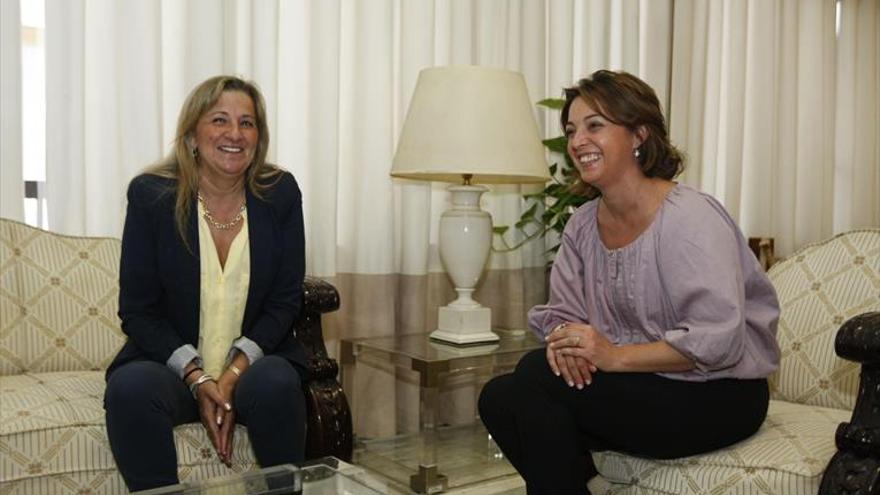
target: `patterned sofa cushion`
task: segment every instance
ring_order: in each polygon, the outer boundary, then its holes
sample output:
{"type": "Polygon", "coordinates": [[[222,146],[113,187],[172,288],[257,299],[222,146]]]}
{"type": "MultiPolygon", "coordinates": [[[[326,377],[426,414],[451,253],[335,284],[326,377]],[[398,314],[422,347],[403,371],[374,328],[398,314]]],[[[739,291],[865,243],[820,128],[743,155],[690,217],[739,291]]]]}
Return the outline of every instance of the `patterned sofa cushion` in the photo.
{"type": "MultiPolygon", "coordinates": [[[[124,485],[116,469],[106,436],[103,405],[104,372],[80,371],[11,375],[0,378],[0,409],[3,413],[0,423],[0,491],[3,495],[43,493],[112,494],[125,492],[124,485]]],[[[179,460],[179,477],[183,481],[229,474],[229,470],[216,460],[216,455],[200,423],[194,423],[175,428],[175,439],[179,460]]],[[[256,468],[256,464],[245,429],[239,424],[235,438],[232,470],[239,472],[256,468]]]]}
{"type": "Polygon", "coordinates": [[[599,493],[609,494],[628,493],[655,493],[677,495],[711,493],[741,493],[803,495],[817,493],[822,473],[836,449],[834,442],[834,433],[839,422],[849,420],[850,411],[771,400],[766,421],[755,435],[730,447],[699,456],[668,460],[644,459],[609,451],[593,453],[593,457],[600,475],[612,483],[599,493]]]}
{"type": "Polygon", "coordinates": [[[105,369],[124,341],[116,313],[118,301],[118,268],[120,253],[120,241],[113,239],[85,238],[65,236],[35,229],[23,224],[4,219],[0,224],[0,375],[28,372],[91,370],[105,369]]]}
{"type": "Polygon", "coordinates": [[[771,268],[768,275],[776,289],[782,309],[777,337],[782,353],[780,370],[770,378],[772,398],[819,406],[852,410],[858,392],[859,369],[856,363],[841,359],[833,352],[836,333],[844,321],[861,313],[880,310],[880,230],[860,230],[840,234],[822,242],[807,246],[771,268]]]}

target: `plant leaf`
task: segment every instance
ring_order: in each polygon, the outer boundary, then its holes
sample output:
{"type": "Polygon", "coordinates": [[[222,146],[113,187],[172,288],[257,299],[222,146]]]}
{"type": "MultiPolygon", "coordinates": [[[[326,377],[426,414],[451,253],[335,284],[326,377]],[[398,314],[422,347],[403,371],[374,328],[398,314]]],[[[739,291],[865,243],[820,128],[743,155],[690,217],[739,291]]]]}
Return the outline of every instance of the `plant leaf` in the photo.
{"type": "Polygon", "coordinates": [[[542,143],[551,151],[559,153],[566,153],[567,145],[567,138],[563,136],[547,139],[542,140],[542,143]]]}
{"type": "Polygon", "coordinates": [[[549,98],[538,101],[537,105],[545,107],[551,109],[560,110],[564,107],[565,100],[556,98],[549,98]]]}
{"type": "Polygon", "coordinates": [[[528,225],[534,221],[532,218],[521,218],[520,220],[515,223],[515,226],[518,230],[522,231],[525,226],[528,225]]]}

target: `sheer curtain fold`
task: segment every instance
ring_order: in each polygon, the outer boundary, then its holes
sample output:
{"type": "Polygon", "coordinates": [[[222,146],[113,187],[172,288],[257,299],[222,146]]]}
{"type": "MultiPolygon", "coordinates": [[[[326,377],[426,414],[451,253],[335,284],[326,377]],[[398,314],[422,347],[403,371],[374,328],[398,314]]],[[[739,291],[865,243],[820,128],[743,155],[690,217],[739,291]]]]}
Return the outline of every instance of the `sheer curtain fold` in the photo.
{"type": "Polygon", "coordinates": [[[794,55],[798,62],[798,83],[790,89],[797,92],[797,144],[796,162],[798,166],[795,184],[797,194],[794,207],[794,236],[789,245],[798,246],[831,235],[832,196],[833,192],[832,176],[834,165],[834,69],[835,65],[834,48],[834,3],[818,0],[811,0],[799,4],[798,50],[794,55]]]}
{"type": "Polygon", "coordinates": [[[748,232],[773,232],[772,223],[766,212],[771,211],[773,192],[778,179],[776,167],[768,167],[767,158],[776,155],[776,132],[774,124],[777,119],[775,104],[777,86],[774,71],[778,61],[777,51],[767,48],[775,46],[775,34],[780,12],[775,6],[761,7],[760,2],[750,1],[747,7],[745,54],[743,121],[742,139],[741,174],[739,184],[743,191],[749,191],[748,196],[740,197],[738,209],[741,229],[748,232]]]}
{"type": "Polygon", "coordinates": [[[763,2],[676,0],[671,79],[670,131],[674,142],[685,149],[689,159],[682,180],[714,195],[723,202],[748,236],[775,236],[777,253],[784,256],[803,245],[856,226],[880,225],[877,144],[877,2],[841,1],[842,22],[839,33],[835,33],[835,3],[820,0],[763,2]]]}
{"type": "Polygon", "coordinates": [[[20,221],[24,221],[24,192],[22,166],[22,111],[21,18],[19,2],[0,2],[0,72],[3,76],[0,80],[0,141],[0,216],[20,221]]]}
{"type": "Polygon", "coordinates": [[[880,7],[875,0],[848,0],[842,4],[837,53],[836,101],[833,215],[833,228],[835,232],[860,227],[880,225],[880,123],[880,96],[877,89],[880,83],[880,7]]]}
{"type": "Polygon", "coordinates": [[[338,175],[337,260],[339,271],[350,273],[393,273],[393,252],[388,242],[392,237],[392,184],[387,175],[393,153],[393,122],[392,113],[394,66],[392,57],[393,25],[392,1],[364,3],[342,3],[342,28],[340,33],[339,144],[338,175]]]}
{"type": "Polygon", "coordinates": [[[46,0],[47,150],[47,196],[50,200],[49,225],[52,230],[69,234],[118,235],[124,213],[125,184],[136,171],[155,158],[156,150],[161,149],[160,72],[161,63],[158,31],[160,12],[157,3],[137,2],[46,0]]]}

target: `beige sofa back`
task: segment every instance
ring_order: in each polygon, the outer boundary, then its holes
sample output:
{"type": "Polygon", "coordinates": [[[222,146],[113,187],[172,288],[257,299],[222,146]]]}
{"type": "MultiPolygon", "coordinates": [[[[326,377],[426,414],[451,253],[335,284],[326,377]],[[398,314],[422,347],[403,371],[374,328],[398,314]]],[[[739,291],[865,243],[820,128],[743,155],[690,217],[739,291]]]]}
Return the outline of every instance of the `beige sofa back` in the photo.
{"type": "Polygon", "coordinates": [[[771,268],[768,274],[777,292],[782,310],[779,323],[777,339],[782,353],[780,370],[770,378],[772,399],[839,409],[853,410],[859,384],[859,367],[857,363],[841,359],[833,352],[835,335],[843,322],[856,315],[870,311],[880,311],[880,229],[850,231],[801,249],[771,268]]]}
{"type": "Polygon", "coordinates": [[[0,375],[45,372],[105,369],[124,341],[117,316],[118,298],[118,270],[120,255],[120,241],[113,239],[89,239],[59,235],[5,219],[0,219],[0,375]]]}

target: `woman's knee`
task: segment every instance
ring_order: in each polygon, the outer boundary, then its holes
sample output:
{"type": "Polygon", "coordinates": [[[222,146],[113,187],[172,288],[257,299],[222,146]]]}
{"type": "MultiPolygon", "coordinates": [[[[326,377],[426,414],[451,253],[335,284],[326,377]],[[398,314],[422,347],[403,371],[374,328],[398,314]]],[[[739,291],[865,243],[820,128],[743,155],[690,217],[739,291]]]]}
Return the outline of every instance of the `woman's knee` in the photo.
{"type": "Polygon", "coordinates": [[[300,374],[294,366],[284,359],[276,356],[267,356],[256,362],[243,376],[240,383],[235,392],[237,403],[250,403],[261,404],[283,402],[285,398],[298,403],[304,399],[302,380],[300,374]]]}
{"type": "Polygon", "coordinates": [[[528,353],[519,361],[515,369],[514,373],[517,377],[530,379],[552,375],[552,371],[547,361],[546,352],[543,348],[528,353]]]}
{"type": "Polygon", "coordinates": [[[122,366],[113,372],[107,383],[104,398],[105,409],[109,412],[118,411],[143,411],[155,405],[157,400],[161,400],[163,392],[168,388],[168,380],[177,378],[165,366],[151,361],[135,361],[122,366]]]}
{"type": "Polygon", "coordinates": [[[268,390],[290,390],[294,389],[301,390],[301,378],[296,368],[284,358],[269,355],[271,356],[266,356],[256,363],[249,371],[254,381],[265,386],[268,390]]]}
{"type": "Polygon", "coordinates": [[[483,386],[478,399],[478,410],[481,418],[485,419],[493,416],[495,412],[509,408],[513,396],[517,393],[512,374],[507,374],[493,378],[483,386]]]}

